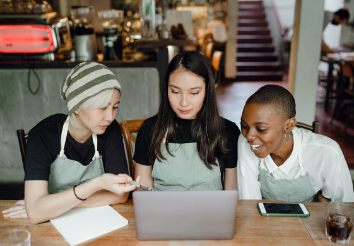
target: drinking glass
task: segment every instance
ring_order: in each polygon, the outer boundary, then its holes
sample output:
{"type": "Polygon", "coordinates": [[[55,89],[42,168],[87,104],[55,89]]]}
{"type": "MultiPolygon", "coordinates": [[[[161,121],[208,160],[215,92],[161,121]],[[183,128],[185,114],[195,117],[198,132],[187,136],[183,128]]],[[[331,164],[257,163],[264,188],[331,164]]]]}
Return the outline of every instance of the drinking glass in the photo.
{"type": "Polygon", "coordinates": [[[15,229],[13,230],[7,231],[1,234],[0,235],[0,246],[29,246],[31,245],[30,240],[31,242],[31,233],[24,229],[15,229]]]}
{"type": "Polygon", "coordinates": [[[326,205],[325,210],[325,233],[328,240],[337,244],[344,244],[350,241],[353,228],[354,216],[354,207],[343,203],[331,202],[326,205]]]}

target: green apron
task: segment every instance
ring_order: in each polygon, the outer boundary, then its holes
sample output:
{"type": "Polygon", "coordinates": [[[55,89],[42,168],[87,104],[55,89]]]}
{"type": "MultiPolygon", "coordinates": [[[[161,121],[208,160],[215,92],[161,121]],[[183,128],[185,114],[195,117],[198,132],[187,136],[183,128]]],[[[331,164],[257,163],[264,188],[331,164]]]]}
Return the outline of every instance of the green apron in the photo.
{"type": "Polygon", "coordinates": [[[154,189],[167,191],[168,190],[174,191],[183,190],[222,190],[223,188],[221,178],[221,173],[219,165],[217,160],[217,166],[212,165],[212,170],[208,169],[204,163],[200,158],[197,149],[197,143],[187,143],[183,144],[169,143],[169,148],[173,156],[168,153],[164,143],[161,143],[161,151],[166,160],[161,160],[161,162],[156,158],[153,167],[152,173],[154,189]]]}
{"type": "Polygon", "coordinates": [[[314,189],[311,183],[310,178],[303,167],[302,154],[302,147],[300,137],[296,131],[292,131],[295,144],[298,150],[298,159],[300,167],[299,171],[293,180],[282,179],[276,180],[273,179],[268,172],[263,159],[261,161],[259,168],[259,181],[261,184],[261,191],[263,199],[280,200],[291,202],[296,202],[305,203],[314,201],[317,193],[314,189]]]}
{"type": "Polygon", "coordinates": [[[84,183],[98,176],[102,175],[104,171],[102,159],[97,150],[97,135],[92,132],[92,137],[95,149],[95,153],[91,162],[86,166],[85,166],[78,162],[67,158],[64,153],[64,148],[67,136],[69,123],[69,116],[68,116],[63,126],[61,137],[61,150],[55,161],[51,164],[48,185],[48,190],[49,194],[58,193],[72,188],[76,185],[84,183]]]}

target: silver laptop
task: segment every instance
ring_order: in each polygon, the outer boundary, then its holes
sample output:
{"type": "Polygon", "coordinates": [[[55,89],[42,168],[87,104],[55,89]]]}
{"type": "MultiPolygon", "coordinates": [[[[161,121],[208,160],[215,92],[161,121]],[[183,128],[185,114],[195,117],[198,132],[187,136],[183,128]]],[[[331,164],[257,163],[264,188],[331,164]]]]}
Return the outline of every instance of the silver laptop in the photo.
{"type": "Polygon", "coordinates": [[[135,191],[133,194],[133,199],[137,237],[140,240],[203,240],[232,239],[233,237],[238,195],[238,191],[135,191]]]}

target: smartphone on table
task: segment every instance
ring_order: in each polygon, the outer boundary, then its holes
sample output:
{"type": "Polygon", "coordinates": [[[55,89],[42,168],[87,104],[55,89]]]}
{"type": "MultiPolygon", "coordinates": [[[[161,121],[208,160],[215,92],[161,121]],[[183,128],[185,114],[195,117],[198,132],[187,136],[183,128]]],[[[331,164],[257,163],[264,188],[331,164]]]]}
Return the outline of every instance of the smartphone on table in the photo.
{"type": "Polygon", "coordinates": [[[274,202],[260,202],[259,204],[258,202],[258,207],[259,211],[262,216],[268,216],[289,217],[306,217],[310,216],[310,214],[308,210],[304,204],[302,203],[286,203],[280,202],[282,203],[274,202]]]}

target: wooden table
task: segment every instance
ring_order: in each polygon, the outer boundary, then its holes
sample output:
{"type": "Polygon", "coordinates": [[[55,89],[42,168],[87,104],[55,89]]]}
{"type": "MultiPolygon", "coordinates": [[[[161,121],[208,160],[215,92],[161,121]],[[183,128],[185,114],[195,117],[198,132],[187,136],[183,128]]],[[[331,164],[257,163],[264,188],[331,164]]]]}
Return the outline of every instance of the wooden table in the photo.
{"type": "MultiPolygon", "coordinates": [[[[331,242],[326,238],[324,230],[325,226],[325,205],[328,203],[306,203],[306,207],[307,207],[310,213],[310,217],[302,218],[301,219],[302,222],[308,231],[308,232],[315,243],[317,245],[329,245],[334,246],[335,244],[331,242]]],[[[345,245],[354,245],[354,238],[352,235],[352,238],[348,244],[345,245]]],[[[350,202],[352,203],[346,203],[352,206],[354,206],[354,202],[350,202]]]]}
{"type": "MultiPolygon", "coordinates": [[[[129,221],[129,225],[84,243],[81,245],[122,245],[126,246],[135,245],[143,246],[147,245],[166,246],[164,245],[177,246],[181,245],[190,246],[204,246],[221,245],[225,246],[236,245],[297,245],[334,245],[325,238],[324,231],[324,203],[316,203],[306,204],[311,214],[309,218],[302,219],[295,217],[261,217],[257,208],[257,200],[242,200],[238,202],[234,235],[233,240],[179,241],[137,241],[133,206],[132,199],[126,203],[112,206],[117,211],[129,221]]],[[[10,219],[0,216],[0,234],[5,231],[17,228],[26,229],[31,233],[31,245],[69,245],[50,222],[46,222],[39,225],[33,225],[29,223],[28,219],[10,219]]],[[[17,201],[8,201],[0,200],[0,210],[3,210],[13,205],[17,201]]],[[[352,239],[349,245],[354,245],[354,240],[352,239]]]]}

